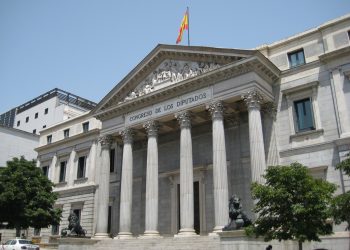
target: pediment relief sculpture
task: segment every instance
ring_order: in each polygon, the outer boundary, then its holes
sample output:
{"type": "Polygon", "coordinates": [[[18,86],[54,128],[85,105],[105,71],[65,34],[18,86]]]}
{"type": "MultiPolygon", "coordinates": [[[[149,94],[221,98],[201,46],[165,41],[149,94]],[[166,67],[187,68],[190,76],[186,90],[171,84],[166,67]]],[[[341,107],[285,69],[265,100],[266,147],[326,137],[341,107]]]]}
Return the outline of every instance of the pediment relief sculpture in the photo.
{"type": "Polygon", "coordinates": [[[198,62],[180,61],[166,60],[155,70],[132,91],[126,96],[124,100],[119,103],[121,103],[137,98],[141,96],[146,95],[154,91],[182,81],[202,74],[216,69],[220,67],[220,65],[216,63],[212,62],[198,62]]]}

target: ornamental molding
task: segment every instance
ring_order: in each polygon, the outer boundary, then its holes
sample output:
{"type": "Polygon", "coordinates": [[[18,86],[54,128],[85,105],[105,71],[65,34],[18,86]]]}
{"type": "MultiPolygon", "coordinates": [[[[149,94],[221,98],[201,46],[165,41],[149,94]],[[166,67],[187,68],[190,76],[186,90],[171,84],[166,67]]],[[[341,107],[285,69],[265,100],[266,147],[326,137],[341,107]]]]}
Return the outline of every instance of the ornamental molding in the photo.
{"type": "Polygon", "coordinates": [[[213,62],[197,62],[183,61],[165,60],[161,65],[150,74],[132,91],[128,93],[124,100],[119,102],[119,104],[148,94],[156,90],[163,88],[167,86],[172,85],[187,79],[195,77],[213,70],[218,69],[221,65],[217,63],[213,62]]]}
{"type": "Polygon", "coordinates": [[[223,117],[224,109],[225,109],[222,101],[218,101],[210,103],[207,109],[210,113],[212,117],[213,121],[215,119],[221,119],[222,121],[223,117]]]}
{"type": "Polygon", "coordinates": [[[98,141],[99,141],[102,147],[105,148],[110,147],[110,146],[113,142],[113,137],[110,135],[107,135],[99,137],[98,141]]]}
{"type": "Polygon", "coordinates": [[[155,137],[159,134],[158,133],[160,126],[158,121],[150,120],[152,121],[147,121],[147,122],[143,124],[143,128],[147,131],[148,137],[153,137],[151,136],[155,137]]]}
{"type": "Polygon", "coordinates": [[[248,110],[253,109],[259,109],[259,111],[264,100],[262,95],[259,90],[253,89],[241,95],[241,97],[245,103],[248,109],[248,110]]]}
{"type": "Polygon", "coordinates": [[[266,102],[268,103],[264,103],[261,108],[262,112],[268,115],[272,118],[274,119],[272,120],[276,120],[277,112],[277,107],[275,103],[271,102],[266,102]]]}
{"type": "Polygon", "coordinates": [[[181,129],[184,128],[191,128],[191,112],[187,111],[183,111],[185,112],[180,112],[175,114],[175,117],[178,121],[181,129]]]}
{"type": "Polygon", "coordinates": [[[120,134],[122,137],[124,144],[128,144],[126,143],[132,144],[133,142],[133,137],[135,133],[133,129],[129,128],[128,128],[124,129],[124,130],[120,132],[120,134]]]}

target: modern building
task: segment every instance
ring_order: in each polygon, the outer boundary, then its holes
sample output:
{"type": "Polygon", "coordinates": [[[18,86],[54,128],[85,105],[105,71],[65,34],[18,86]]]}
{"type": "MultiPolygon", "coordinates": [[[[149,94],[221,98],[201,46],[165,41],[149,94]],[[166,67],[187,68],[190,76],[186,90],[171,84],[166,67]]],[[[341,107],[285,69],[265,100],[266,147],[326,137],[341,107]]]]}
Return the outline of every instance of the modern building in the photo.
{"type": "Polygon", "coordinates": [[[39,134],[39,131],[54,124],[84,113],[87,111],[92,110],[97,104],[93,102],[57,88],[55,88],[11,110],[0,115],[0,124],[8,127],[12,127],[35,134],[39,134]]]}
{"type": "Polygon", "coordinates": [[[29,160],[37,158],[37,154],[34,149],[38,146],[39,140],[39,135],[34,134],[23,131],[16,129],[3,126],[0,125],[0,136],[1,140],[0,147],[0,167],[6,166],[6,162],[10,160],[15,157],[25,156],[25,158],[29,160]]]}
{"type": "MultiPolygon", "coordinates": [[[[63,207],[64,215],[61,228],[65,225],[69,211],[78,214],[89,235],[97,239],[109,238],[142,240],[168,236],[177,238],[201,235],[202,242],[219,242],[213,249],[219,249],[221,244],[216,236],[228,222],[228,198],[235,193],[242,199],[243,209],[253,218],[250,186],[252,181],[263,182],[262,174],[269,165],[288,164],[297,161],[309,167],[315,178],[323,178],[338,185],[337,194],[350,189],[349,178],[334,168],[350,150],[350,14],[286,39],[250,50],[230,49],[195,46],[158,45],[119,83],[102,99],[91,113],[42,131],[38,151],[41,168],[48,168],[49,177],[57,183],[55,190],[61,195],[57,205],[63,207]],[[83,132],[83,124],[88,120],[95,125],[92,132],[83,132]],[[204,241],[208,236],[214,236],[213,240],[204,241]]],[[[309,248],[331,248],[335,243],[339,249],[348,249],[349,235],[342,226],[334,226],[335,235],[323,237],[321,243],[310,243],[309,248]]],[[[123,246],[121,241],[114,240],[106,245],[123,246]]],[[[273,243],[276,249],[285,249],[283,243],[273,243]]],[[[237,243],[226,239],[225,246],[232,244],[230,250],[237,243]]],[[[143,246],[149,241],[139,242],[143,246]]]]}

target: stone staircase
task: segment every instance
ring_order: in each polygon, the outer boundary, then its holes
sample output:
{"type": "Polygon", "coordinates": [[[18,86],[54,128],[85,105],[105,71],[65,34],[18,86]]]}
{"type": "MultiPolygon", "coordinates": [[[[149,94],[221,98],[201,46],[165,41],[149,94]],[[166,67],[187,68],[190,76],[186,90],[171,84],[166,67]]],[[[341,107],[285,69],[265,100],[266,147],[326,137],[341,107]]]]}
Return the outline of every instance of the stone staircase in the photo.
{"type": "Polygon", "coordinates": [[[197,237],[186,238],[182,237],[165,237],[157,239],[126,239],[120,240],[112,239],[102,240],[96,243],[93,247],[95,249],[113,250],[117,249],[124,250],[164,250],[162,249],[171,250],[220,250],[220,242],[219,237],[199,236],[197,237]]]}

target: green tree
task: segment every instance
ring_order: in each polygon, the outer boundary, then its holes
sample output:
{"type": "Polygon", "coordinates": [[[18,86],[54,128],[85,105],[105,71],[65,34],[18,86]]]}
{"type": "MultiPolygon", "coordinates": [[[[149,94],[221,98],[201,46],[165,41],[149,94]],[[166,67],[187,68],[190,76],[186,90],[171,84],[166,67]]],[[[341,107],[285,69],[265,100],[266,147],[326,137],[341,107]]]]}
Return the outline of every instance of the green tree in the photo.
{"type": "Polygon", "coordinates": [[[61,217],[61,210],[53,207],[58,195],[53,192],[53,183],[45,176],[43,174],[40,168],[36,167],[35,161],[28,161],[22,157],[20,159],[16,158],[7,162],[7,167],[1,168],[0,175],[0,224],[6,222],[8,223],[8,228],[16,228],[16,236],[19,237],[20,229],[29,227],[40,228],[47,227],[50,225],[58,224],[61,217]]]}
{"type": "MultiPolygon", "coordinates": [[[[346,230],[350,230],[350,191],[348,191],[335,197],[332,204],[333,213],[333,217],[335,222],[335,224],[339,224],[344,221],[347,222],[347,226],[346,230]]],[[[336,165],[336,169],[343,171],[344,171],[344,173],[350,176],[350,157],[349,157],[336,165]]]]}
{"type": "Polygon", "coordinates": [[[284,240],[297,240],[301,250],[303,241],[320,241],[319,235],[326,235],[332,233],[332,225],[326,222],[331,216],[330,204],[332,199],[332,195],[336,189],[335,185],[320,179],[314,179],[309,173],[307,167],[297,163],[293,163],[289,166],[273,166],[268,168],[264,176],[266,180],[265,184],[252,183],[252,197],[257,201],[253,210],[258,216],[254,224],[246,229],[247,235],[263,236],[265,241],[269,241],[273,239],[284,240]]]}

